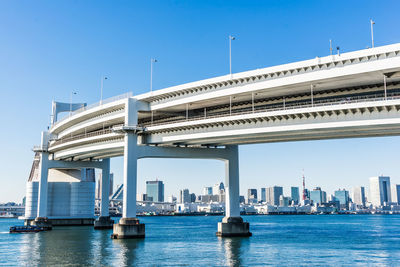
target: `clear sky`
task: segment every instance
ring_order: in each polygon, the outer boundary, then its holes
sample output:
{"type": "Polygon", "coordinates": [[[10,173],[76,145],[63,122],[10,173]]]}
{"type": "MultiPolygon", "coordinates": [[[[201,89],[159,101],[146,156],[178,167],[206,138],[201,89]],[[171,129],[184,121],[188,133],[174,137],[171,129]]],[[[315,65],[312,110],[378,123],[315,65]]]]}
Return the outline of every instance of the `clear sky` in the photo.
{"type": "MultiPolygon", "coordinates": [[[[76,91],[73,101],[93,103],[100,99],[100,76],[105,75],[110,78],[104,83],[104,96],[109,97],[131,91],[135,94],[143,93],[149,90],[150,72],[150,58],[155,57],[158,61],[154,67],[153,89],[158,89],[187,82],[223,75],[229,73],[228,48],[228,34],[237,37],[233,44],[233,72],[237,72],[329,55],[329,39],[344,52],[366,48],[371,43],[369,18],[375,21],[375,46],[400,42],[400,1],[394,1],[200,1],[17,1],[5,0],[0,2],[0,139],[2,151],[0,155],[0,202],[13,201],[20,202],[25,193],[25,186],[33,160],[32,146],[40,143],[40,134],[49,124],[52,100],[69,102],[71,91],[76,91]]],[[[247,188],[258,188],[275,185],[287,187],[293,185],[300,186],[303,167],[309,187],[320,186],[330,194],[336,189],[368,184],[368,177],[383,174],[391,176],[393,182],[400,183],[400,137],[374,138],[282,143],[240,146],[240,166],[241,194],[245,194],[247,188]]],[[[216,160],[140,160],[139,167],[138,192],[145,192],[145,180],[159,178],[165,182],[165,195],[175,194],[181,187],[200,194],[202,187],[224,180],[224,166],[216,160]]],[[[116,183],[122,183],[122,158],[112,159],[112,170],[115,174],[116,183]]]]}

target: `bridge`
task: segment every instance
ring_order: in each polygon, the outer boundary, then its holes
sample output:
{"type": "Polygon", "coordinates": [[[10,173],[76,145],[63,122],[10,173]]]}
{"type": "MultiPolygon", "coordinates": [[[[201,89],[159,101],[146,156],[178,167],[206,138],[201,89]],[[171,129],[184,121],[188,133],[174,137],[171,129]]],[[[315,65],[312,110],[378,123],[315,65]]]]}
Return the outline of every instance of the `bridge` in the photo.
{"type": "MultiPolygon", "coordinates": [[[[53,120],[50,129],[42,134],[41,145],[33,149],[40,157],[40,175],[36,223],[45,223],[47,215],[47,173],[50,168],[99,168],[103,170],[102,188],[108,188],[109,157],[124,156],[124,176],[123,217],[113,230],[115,238],[144,237],[144,226],[136,219],[137,160],[143,158],[194,158],[223,160],[226,167],[226,215],[218,227],[218,236],[250,236],[249,225],[241,219],[239,208],[239,174],[238,145],[259,143],[398,135],[400,134],[400,43],[386,46],[378,47],[271,67],[227,75],[180,85],[139,95],[127,94],[108,99],[92,105],[76,104],[69,106],[71,113],[57,120],[58,113],[68,110],[64,103],[53,103],[53,120]]],[[[101,218],[108,218],[108,197],[101,198],[101,218]]]]}

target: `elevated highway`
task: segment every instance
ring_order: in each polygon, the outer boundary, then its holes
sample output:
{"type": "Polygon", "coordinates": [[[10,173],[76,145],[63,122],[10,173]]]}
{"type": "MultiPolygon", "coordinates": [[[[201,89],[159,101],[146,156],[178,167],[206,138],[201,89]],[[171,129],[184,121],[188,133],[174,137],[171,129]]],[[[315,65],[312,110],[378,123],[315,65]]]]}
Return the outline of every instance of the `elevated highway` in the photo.
{"type": "MultiPolygon", "coordinates": [[[[335,55],[213,78],[172,87],[135,96],[128,94],[116,97],[88,106],[84,105],[58,121],[54,120],[49,131],[43,133],[42,144],[36,151],[46,153],[51,161],[78,162],[91,162],[123,155],[125,160],[124,184],[133,187],[134,195],[124,194],[124,218],[135,218],[136,210],[131,203],[136,202],[136,177],[137,159],[148,157],[176,157],[213,158],[224,160],[227,165],[227,211],[225,225],[238,223],[244,227],[242,222],[229,221],[229,218],[238,218],[238,164],[237,145],[256,143],[396,135],[400,135],[400,43],[386,46],[335,55]]],[[[221,228],[219,232],[229,231],[221,228]]],[[[119,224],[124,225],[128,220],[119,224]]]]}

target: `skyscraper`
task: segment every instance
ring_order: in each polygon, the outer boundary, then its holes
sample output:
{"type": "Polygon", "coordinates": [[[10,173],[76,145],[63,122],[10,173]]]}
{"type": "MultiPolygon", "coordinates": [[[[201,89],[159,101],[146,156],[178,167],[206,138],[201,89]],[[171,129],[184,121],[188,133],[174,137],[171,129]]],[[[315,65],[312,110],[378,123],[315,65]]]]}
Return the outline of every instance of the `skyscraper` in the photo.
{"type": "Polygon", "coordinates": [[[354,187],[353,190],[353,203],[357,204],[358,206],[365,207],[365,201],[366,203],[365,196],[365,188],[361,186],[357,187],[354,187]]]}
{"type": "Polygon", "coordinates": [[[216,183],[213,187],[212,190],[212,194],[214,195],[218,195],[220,194],[220,190],[224,190],[225,188],[224,189],[224,185],[221,181],[220,183],[216,183]]]}
{"type": "Polygon", "coordinates": [[[397,184],[392,186],[392,195],[391,193],[392,198],[392,202],[394,202],[398,204],[399,206],[400,204],[400,184],[397,184]]]}
{"type": "Polygon", "coordinates": [[[340,190],[340,189],[336,191],[335,192],[335,198],[338,202],[339,200],[340,208],[341,209],[349,209],[349,192],[344,189],[340,190]]]}
{"type": "Polygon", "coordinates": [[[299,204],[300,198],[299,191],[299,187],[291,187],[291,197],[294,205],[295,203],[295,205],[299,204]]]}
{"type": "Polygon", "coordinates": [[[262,202],[266,202],[266,188],[261,188],[261,200],[262,202]]]}
{"type": "Polygon", "coordinates": [[[326,192],[322,191],[320,187],[316,187],[315,189],[310,192],[310,199],[313,203],[314,204],[318,204],[325,203],[326,201],[326,192]]]}
{"type": "Polygon", "coordinates": [[[152,198],[152,201],[155,202],[164,202],[164,185],[162,181],[155,180],[157,181],[146,181],[146,192],[148,199],[152,198]]]}
{"type": "Polygon", "coordinates": [[[257,202],[257,189],[248,189],[248,203],[252,203],[257,202]]]}
{"type": "Polygon", "coordinates": [[[191,199],[190,194],[188,189],[184,189],[179,191],[179,203],[190,203],[191,201],[191,199]]]}
{"type": "Polygon", "coordinates": [[[282,194],[283,196],[283,187],[275,186],[267,188],[266,193],[266,201],[268,204],[278,206],[279,204],[279,199],[282,194]]]}
{"type": "Polygon", "coordinates": [[[387,205],[387,203],[391,202],[391,194],[390,181],[390,177],[386,176],[379,176],[377,177],[371,177],[370,180],[370,200],[374,206],[382,206],[387,205]]]}
{"type": "Polygon", "coordinates": [[[213,193],[213,187],[204,187],[203,190],[203,195],[212,195],[213,193]]]}

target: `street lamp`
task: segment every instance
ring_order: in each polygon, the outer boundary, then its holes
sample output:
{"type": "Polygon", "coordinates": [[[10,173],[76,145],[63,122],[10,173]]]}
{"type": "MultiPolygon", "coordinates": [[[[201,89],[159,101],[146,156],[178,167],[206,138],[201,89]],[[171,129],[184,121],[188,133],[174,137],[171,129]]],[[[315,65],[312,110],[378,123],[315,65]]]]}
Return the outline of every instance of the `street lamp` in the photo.
{"type": "Polygon", "coordinates": [[[229,57],[230,73],[231,78],[232,76],[232,61],[231,50],[232,50],[231,48],[231,44],[232,40],[236,40],[234,39],[236,38],[230,35],[229,36],[229,57]]]}
{"type": "Polygon", "coordinates": [[[73,91],[71,91],[70,98],[70,111],[69,116],[71,116],[72,112],[72,99],[73,95],[76,95],[77,93],[73,91]]]}
{"type": "Polygon", "coordinates": [[[375,23],[371,18],[370,20],[371,30],[371,34],[372,48],[374,48],[374,39],[373,26],[375,23]]]}
{"type": "Polygon", "coordinates": [[[151,75],[150,80],[150,90],[152,93],[152,88],[153,72],[153,63],[158,62],[157,59],[151,58],[151,70],[150,77],[151,75]]]}
{"type": "Polygon", "coordinates": [[[103,94],[103,84],[104,80],[107,80],[108,78],[104,76],[102,76],[101,79],[101,93],[100,106],[102,104],[103,94]]]}

